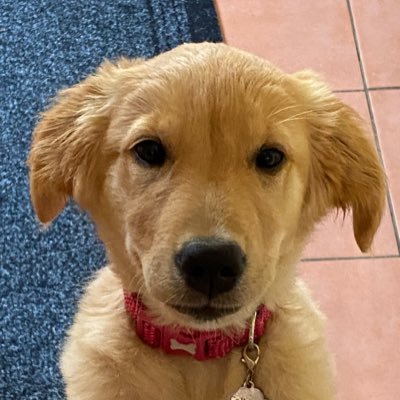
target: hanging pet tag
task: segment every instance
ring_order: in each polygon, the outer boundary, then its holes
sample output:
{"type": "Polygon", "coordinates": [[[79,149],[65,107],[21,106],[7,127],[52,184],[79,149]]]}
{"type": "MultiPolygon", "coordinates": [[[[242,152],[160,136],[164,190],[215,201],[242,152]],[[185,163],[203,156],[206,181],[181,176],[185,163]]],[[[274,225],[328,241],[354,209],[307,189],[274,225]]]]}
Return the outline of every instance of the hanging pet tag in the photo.
{"type": "Polygon", "coordinates": [[[262,392],[258,389],[253,386],[249,387],[243,386],[231,397],[231,400],[266,400],[262,392]]]}
{"type": "Polygon", "coordinates": [[[239,389],[231,398],[231,400],[267,400],[264,395],[263,392],[254,386],[253,378],[255,370],[259,360],[260,354],[260,349],[258,345],[254,341],[254,333],[255,329],[256,313],[254,313],[249,331],[249,337],[248,342],[243,349],[242,354],[242,362],[246,365],[247,369],[247,374],[246,379],[243,385],[239,389]]]}

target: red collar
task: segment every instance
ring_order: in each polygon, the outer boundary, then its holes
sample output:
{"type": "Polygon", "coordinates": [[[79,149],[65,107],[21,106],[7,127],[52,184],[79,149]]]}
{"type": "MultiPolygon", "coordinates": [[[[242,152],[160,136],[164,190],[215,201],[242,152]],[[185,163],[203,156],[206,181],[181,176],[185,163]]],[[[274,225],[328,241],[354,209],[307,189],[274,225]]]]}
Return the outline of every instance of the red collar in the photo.
{"type": "MultiPolygon", "coordinates": [[[[145,306],[141,301],[137,294],[130,294],[124,293],[125,303],[125,307],[128,313],[135,322],[136,328],[136,332],[143,342],[154,348],[160,348],[168,354],[179,355],[191,355],[197,360],[202,361],[222,357],[229,353],[235,347],[244,346],[248,341],[249,329],[247,328],[238,333],[231,335],[227,335],[220,330],[206,331],[173,328],[169,326],[158,326],[152,323],[152,319],[148,314],[145,306]]],[[[255,327],[255,341],[258,341],[263,334],[265,330],[266,323],[272,314],[263,304],[258,308],[255,327]]]]}

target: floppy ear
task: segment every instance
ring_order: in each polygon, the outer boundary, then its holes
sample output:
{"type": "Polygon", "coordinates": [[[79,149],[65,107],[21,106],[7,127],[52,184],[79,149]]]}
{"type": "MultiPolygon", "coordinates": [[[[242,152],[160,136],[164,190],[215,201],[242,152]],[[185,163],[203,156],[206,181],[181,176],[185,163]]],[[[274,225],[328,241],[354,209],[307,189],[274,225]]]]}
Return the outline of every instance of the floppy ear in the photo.
{"type": "Polygon", "coordinates": [[[301,96],[305,106],[312,111],[309,118],[310,128],[310,140],[311,162],[308,190],[308,203],[311,208],[310,212],[320,218],[328,212],[330,208],[342,209],[345,213],[351,208],[353,216],[353,228],[355,238],[360,249],[364,252],[368,251],[381,220],[384,209],[386,189],[384,173],[374,144],[360,116],[351,108],[340,101],[331,92],[318,78],[315,74],[309,71],[302,71],[292,76],[297,82],[297,95],[301,96]]]}
{"type": "Polygon", "coordinates": [[[101,170],[98,166],[102,159],[104,134],[108,128],[112,97],[112,90],[115,83],[115,69],[129,66],[129,61],[121,60],[116,66],[106,61],[96,73],[77,85],[62,91],[50,109],[43,114],[41,120],[35,129],[28,162],[30,169],[30,189],[32,202],[36,213],[40,221],[44,223],[50,222],[62,211],[69,197],[73,195],[74,189],[78,181],[87,178],[84,182],[98,183],[101,170]]]}

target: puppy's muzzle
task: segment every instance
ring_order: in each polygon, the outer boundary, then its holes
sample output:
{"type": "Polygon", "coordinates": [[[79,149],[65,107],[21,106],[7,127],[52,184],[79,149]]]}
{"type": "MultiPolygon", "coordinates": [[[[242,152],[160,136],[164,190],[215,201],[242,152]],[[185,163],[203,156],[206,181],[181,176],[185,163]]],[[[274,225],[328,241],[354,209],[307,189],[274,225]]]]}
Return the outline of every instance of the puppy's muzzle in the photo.
{"type": "Polygon", "coordinates": [[[245,269],[246,263],[246,257],[239,245],[233,242],[217,238],[196,238],[185,243],[175,257],[175,263],[187,286],[204,295],[210,300],[220,294],[232,290],[237,284],[245,269]]]}

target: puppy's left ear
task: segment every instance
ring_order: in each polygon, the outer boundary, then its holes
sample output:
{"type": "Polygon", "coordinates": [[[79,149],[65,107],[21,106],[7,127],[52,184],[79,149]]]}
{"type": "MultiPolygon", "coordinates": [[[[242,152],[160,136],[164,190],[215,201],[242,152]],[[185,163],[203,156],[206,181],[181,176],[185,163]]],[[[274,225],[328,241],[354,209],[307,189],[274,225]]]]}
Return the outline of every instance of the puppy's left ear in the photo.
{"type": "Polygon", "coordinates": [[[333,95],[321,80],[313,73],[309,71],[303,71],[293,75],[296,95],[301,97],[301,101],[310,113],[308,120],[310,124],[309,133],[310,140],[311,162],[308,190],[308,198],[309,212],[318,219],[325,215],[332,208],[340,209],[345,212],[351,208],[353,216],[353,228],[355,238],[360,249],[364,252],[368,251],[378,228],[384,211],[386,190],[384,171],[382,167],[374,144],[361,118],[355,111],[333,95]]]}
{"type": "Polygon", "coordinates": [[[105,169],[103,165],[105,158],[103,145],[112,109],[113,99],[119,71],[129,71],[132,66],[140,62],[121,59],[118,63],[104,62],[96,72],[80,83],[62,91],[50,108],[46,111],[35,129],[28,162],[30,169],[30,185],[31,199],[36,213],[40,221],[44,223],[51,222],[63,209],[69,197],[75,196],[77,188],[82,188],[83,192],[88,190],[87,186],[95,187],[100,185],[101,175],[105,169]]]}

